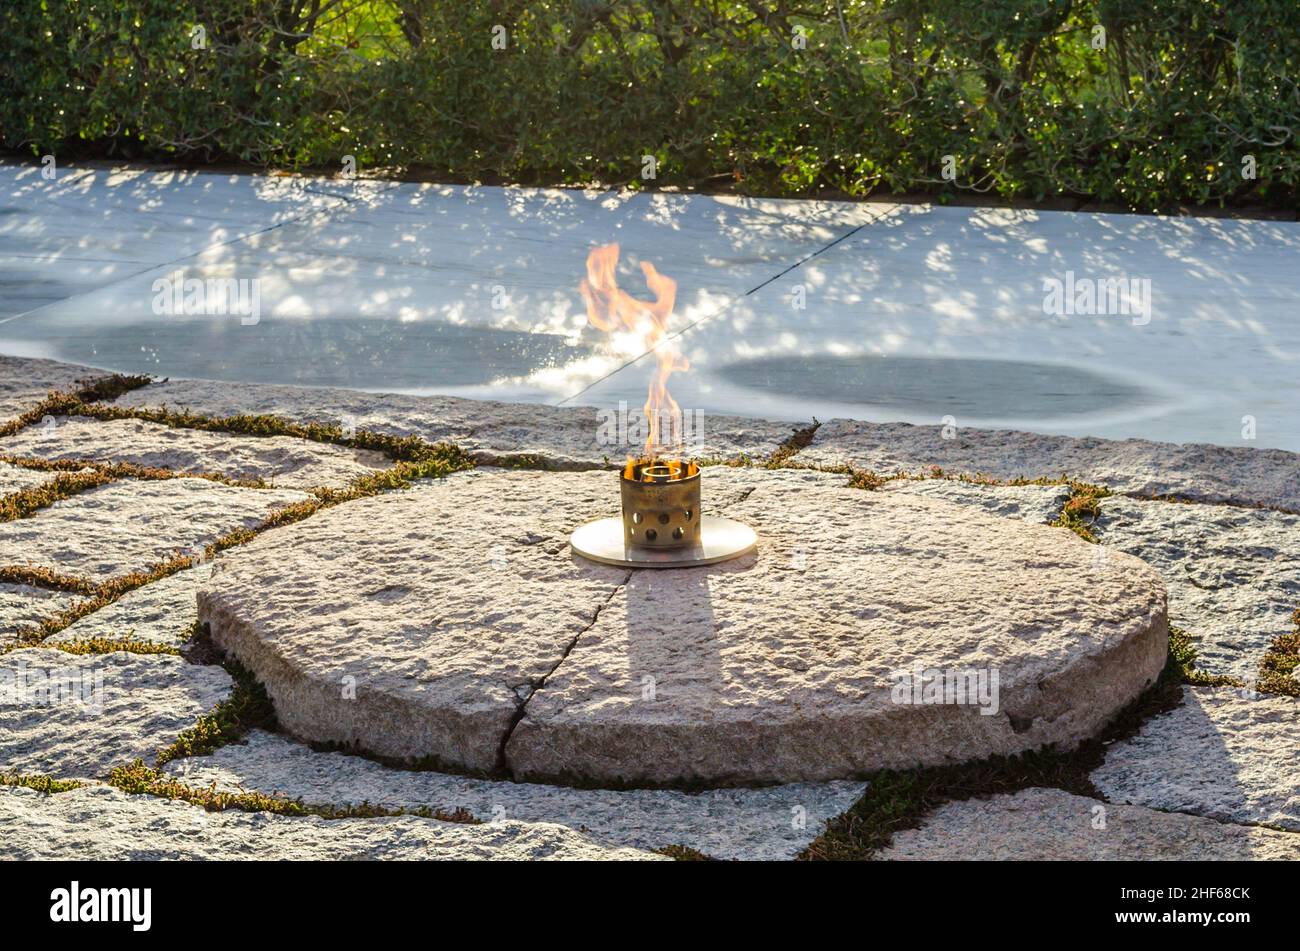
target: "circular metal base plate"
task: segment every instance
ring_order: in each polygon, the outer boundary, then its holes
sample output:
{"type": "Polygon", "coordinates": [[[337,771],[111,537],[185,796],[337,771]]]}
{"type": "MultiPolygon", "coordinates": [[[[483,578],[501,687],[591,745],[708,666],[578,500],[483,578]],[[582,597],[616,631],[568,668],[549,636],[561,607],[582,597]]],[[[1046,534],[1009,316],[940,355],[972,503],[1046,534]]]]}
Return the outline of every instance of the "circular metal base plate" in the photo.
{"type": "Polygon", "coordinates": [[[590,560],[605,564],[641,568],[665,568],[702,566],[732,559],[753,550],[757,541],[756,533],[748,526],[726,518],[704,515],[701,519],[701,540],[693,546],[671,549],[656,549],[628,545],[624,540],[622,519],[618,517],[605,518],[582,526],[572,533],[570,543],[574,552],[590,560]]]}

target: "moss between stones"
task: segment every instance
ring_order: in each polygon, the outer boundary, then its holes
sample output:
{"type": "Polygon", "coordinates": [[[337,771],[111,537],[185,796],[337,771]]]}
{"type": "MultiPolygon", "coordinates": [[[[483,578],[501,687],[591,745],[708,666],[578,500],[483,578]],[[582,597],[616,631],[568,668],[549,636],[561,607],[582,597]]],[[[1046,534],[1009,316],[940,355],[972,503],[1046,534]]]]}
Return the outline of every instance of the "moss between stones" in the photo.
{"type": "Polygon", "coordinates": [[[35,775],[29,776],[16,773],[6,773],[0,772],[0,786],[12,786],[28,788],[48,794],[55,794],[82,787],[84,783],[74,780],[59,780],[46,775],[35,775]]]}
{"type": "Polygon", "coordinates": [[[1261,660],[1257,688],[1262,692],[1300,698],[1300,684],[1296,676],[1300,668],[1300,608],[1292,616],[1294,631],[1277,637],[1261,660]]]}
{"type": "Polygon", "coordinates": [[[174,742],[160,751],[155,759],[155,768],[159,768],[172,760],[186,757],[207,755],[224,746],[242,739],[253,729],[262,729],[273,733],[277,727],[275,710],[264,688],[248,670],[233,657],[227,657],[222,665],[231,676],[234,683],[231,696],[217,705],[211,712],[200,717],[194,726],[183,731],[174,742]]]}
{"type": "Polygon", "coordinates": [[[35,646],[57,650],[76,655],[101,655],[122,652],[147,655],[179,655],[180,651],[176,647],[158,642],[137,640],[129,638],[97,637],[83,640],[34,645],[23,642],[15,642],[0,648],[0,656],[21,649],[30,649],[35,646]]]}
{"type": "Polygon", "coordinates": [[[653,849],[651,851],[671,858],[676,861],[717,861],[716,859],[691,847],[679,844],[675,844],[653,849]]]}
{"type": "Polygon", "coordinates": [[[376,818],[409,815],[442,821],[469,824],[481,824],[481,820],[462,808],[450,811],[425,807],[392,809],[364,803],[345,806],[306,804],[300,799],[288,799],[253,791],[221,792],[214,787],[205,789],[195,788],[169,777],[138,759],[127,765],[114,768],[107,783],[127,793],[149,795],[172,800],[181,800],[214,812],[229,810],[248,812],[266,812],[283,816],[315,816],[326,819],[376,818]]]}
{"type": "MultiPolygon", "coordinates": [[[[877,852],[888,845],[896,831],[918,827],[925,815],[944,802],[1013,792],[1032,787],[1048,787],[1095,799],[1102,798],[1089,777],[1103,762],[1107,746],[1136,734],[1146,719],[1175,708],[1182,701],[1183,667],[1174,655],[1172,638],[1168,659],[1156,683],[1118,713],[1100,735],[1069,751],[1059,751],[1052,747],[1010,757],[997,756],[974,763],[906,770],[884,770],[867,777],[868,787],[862,798],[843,814],[827,823],[827,829],[798,856],[804,860],[859,860],[873,858],[877,852]]],[[[954,842],[954,858],[963,845],[954,842]]]]}
{"type": "Polygon", "coordinates": [[[74,576],[63,575],[42,567],[22,566],[0,566],[0,582],[24,585],[50,590],[92,596],[98,593],[100,586],[94,582],[74,576]]]}

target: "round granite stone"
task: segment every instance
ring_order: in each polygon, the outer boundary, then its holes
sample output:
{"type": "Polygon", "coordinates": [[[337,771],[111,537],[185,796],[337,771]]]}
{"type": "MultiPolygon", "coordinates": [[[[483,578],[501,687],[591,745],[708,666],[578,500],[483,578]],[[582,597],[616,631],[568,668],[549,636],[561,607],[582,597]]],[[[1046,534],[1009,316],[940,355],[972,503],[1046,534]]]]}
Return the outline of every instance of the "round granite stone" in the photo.
{"type": "Polygon", "coordinates": [[[1165,593],[1159,574],[1138,559],[1090,545],[1064,529],[995,517],[970,507],[910,494],[849,489],[843,477],[815,472],[709,467],[703,474],[704,511],[748,523],[760,536],[757,551],[725,564],[668,571],[622,569],[590,563],[571,553],[566,542],[574,526],[618,511],[617,474],[481,470],[342,505],[261,537],[224,557],[199,594],[199,611],[218,645],[234,653],[264,683],[285,729],[301,737],[429,766],[585,785],[749,784],[848,778],[881,768],[964,761],[1086,740],[1157,677],[1168,650],[1165,593]]]}

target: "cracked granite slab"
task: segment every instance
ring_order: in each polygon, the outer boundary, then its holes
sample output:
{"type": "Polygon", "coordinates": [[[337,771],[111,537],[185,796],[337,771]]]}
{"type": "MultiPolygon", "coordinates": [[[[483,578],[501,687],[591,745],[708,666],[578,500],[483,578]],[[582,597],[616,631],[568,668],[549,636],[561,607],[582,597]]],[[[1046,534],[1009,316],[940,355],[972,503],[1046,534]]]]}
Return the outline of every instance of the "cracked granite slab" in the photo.
{"type": "Polygon", "coordinates": [[[481,820],[555,824],[577,830],[601,845],[652,849],[684,844],[718,860],[791,860],[822,832],[826,822],[847,810],[865,791],[861,783],[798,784],[750,789],[727,789],[688,793],[669,790],[580,790],[554,786],[480,780],[436,772],[395,770],[360,757],[320,752],[277,735],[255,730],[244,742],[223,747],[210,756],[183,758],[168,763],[163,771],[192,787],[256,791],[320,804],[357,805],[364,803],[389,808],[465,809],[481,820]]]}
{"type": "Polygon", "coordinates": [[[1154,678],[1167,654],[1163,588],[1154,570],[1117,553],[1114,572],[1093,572],[1093,547],[1065,531],[899,492],[866,492],[845,487],[843,475],[712,466],[704,472],[706,508],[730,498],[724,513],[754,525],[760,536],[758,554],[704,569],[633,571],[590,564],[567,551],[572,528],[615,509],[614,474],[479,471],[335,508],[229,552],[199,595],[199,612],[219,646],[231,651],[264,682],[285,728],[301,738],[473,770],[506,767],[516,779],[602,785],[725,785],[843,779],[883,767],[957,761],[1083,740],[1154,678]],[[926,668],[998,670],[998,703],[928,704],[895,701],[896,682],[920,660],[926,668]]]}
{"type": "Polygon", "coordinates": [[[23,519],[0,524],[0,565],[35,565],[100,582],[147,567],[211,542],[228,531],[258,525],[273,509],[309,498],[303,493],[286,489],[249,489],[229,486],[198,478],[179,478],[159,481],[124,480],[99,486],[57,502],[23,519]]]}
{"type": "Polygon", "coordinates": [[[1220,505],[1160,502],[1113,496],[1100,500],[1100,516],[1092,530],[1103,545],[1138,557],[1159,570],[1168,586],[1171,623],[1188,631],[1197,652],[1197,668],[1212,674],[1226,674],[1250,683],[1258,678],[1258,664],[1274,639],[1293,630],[1291,615],[1300,604],[1300,516],[1271,511],[1220,505]]]}
{"type": "Polygon", "coordinates": [[[181,732],[231,694],[232,680],[222,667],[190,664],[176,655],[146,655],[121,652],[98,655],[76,655],[56,649],[24,648],[0,656],[0,770],[65,778],[105,778],[113,767],[140,758],[148,763],[181,732]]]}
{"type": "Polygon", "coordinates": [[[32,426],[0,441],[0,453],[51,460],[83,460],[130,463],[185,473],[217,473],[239,480],[262,480],[281,487],[304,489],[321,486],[340,486],[393,464],[384,454],[283,436],[255,437],[178,428],[133,419],[100,421],[84,417],[59,418],[52,426],[32,426]]]}
{"type": "Polygon", "coordinates": [[[0,583],[0,649],[13,642],[19,629],[39,623],[44,618],[55,615],[72,606],[78,600],[77,596],[66,592],[48,590],[22,584],[0,583]]]}
{"type": "Polygon", "coordinates": [[[1096,788],[1111,801],[1203,816],[1224,822],[1274,826],[1300,833],[1300,770],[1296,769],[1300,748],[1300,701],[1289,697],[1254,695],[1237,689],[1183,687],[1184,701],[1179,707],[1146,721],[1138,735],[1109,747],[1104,764],[1090,775],[1096,788]]]}
{"type": "Polygon", "coordinates": [[[505,822],[481,825],[446,822],[414,816],[326,820],[314,816],[290,817],[234,811],[211,812],[186,802],[143,795],[130,795],[109,786],[89,786],[51,795],[20,787],[0,787],[0,858],[24,860],[70,859],[80,861],[167,860],[263,860],[274,861],[405,860],[667,860],[662,856],[638,850],[601,847],[581,834],[561,826],[505,822]]]}
{"type": "Polygon", "coordinates": [[[798,456],[802,462],[824,465],[848,464],[884,475],[900,471],[915,473],[936,465],[950,473],[982,474],[1003,480],[1063,476],[1107,485],[1114,491],[1142,495],[1178,495],[1209,502],[1222,501],[1300,510],[1300,454],[1280,450],[1193,444],[1180,445],[1136,439],[1114,440],[1043,435],[1023,432],[961,428],[953,439],[943,439],[943,427],[833,419],[819,428],[813,443],[798,456]]]}
{"type": "Polygon", "coordinates": [[[82,618],[43,642],[48,644],[69,643],[99,638],[126,639],[179,647],[186,643],[190,629],[197,619],[196,594],[198,587],[211,573],[213,565],[207,564],[175,573],[129,592],[117,600],[82,618]]]}
{"type": "MultiPolygon", "coordinates": [[[[509,403],[448,397],[371,393],[343,389],[178,380],[158,383],[123,395],[115,404],[128,407],[170,407],[209,415],[272,414],[298,421],[347,426],[404,436],[417,435],[429,441],[455,441],[486,465],[517,456],[532,456],[545,468],[570,471],[619,465],[630,450],[641,448],[627,439],[619,441],[617,426],[607,425],[611,415],[591,406],[558,407],[534,403],[509,403]]],[[[701,422],[701,435],[692,452],[702,458],[764,457],[771,454],[799,424],[726,416],[707,416],[701,422]]]]}
{"type": "Polygon", "coordinates": [[[923,818],[918,828],[896,831],[892,843],[876,857],[886,860],[940,860],[1177,861],[1300,860],[1300,835],[1261,828],[1229,824],[1194,816],[1160,812],[1137,806],[1114,805],[1052,789],[1032,788],[1015,793],[946,803],[923,818]]]}

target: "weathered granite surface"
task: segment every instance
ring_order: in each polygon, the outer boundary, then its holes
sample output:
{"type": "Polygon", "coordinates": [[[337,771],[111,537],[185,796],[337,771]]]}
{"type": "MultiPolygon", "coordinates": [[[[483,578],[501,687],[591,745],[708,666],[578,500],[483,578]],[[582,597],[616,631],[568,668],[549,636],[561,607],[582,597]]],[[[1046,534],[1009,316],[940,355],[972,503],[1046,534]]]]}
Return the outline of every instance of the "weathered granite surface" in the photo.
{"type": "Polygon", "coordinates": [[[158,643],[179,647],[184,643],[190,628],[197,619],[196,596],[197,588],[212,570],[212,564],[208,564],[178,572],[127,593],[117,600],[82,618],[60,632],[48,638],[44,643],[66,643],[102,638],[125,639],[158,643]]]}
{"type": "Polygon", "coordinates": [[[7,859],[136,860],[288,860],[311,861],[368,860],[595,860],[664,859],[657,854],[631,849],[611,849],[595,844],[581,834],[560,826],[506,822],[478,825],[446,822],[414,816],[327,820],[315,817],[280,817],[268,813],[210,812],[188,803],[142,795],[129,795],[109,786],[90,786],[50,795],[19,787],[0,787],[0,856],[7,859]]]}
{"type": "Polygon", "coordinates": [[[0,648],[11,642],[19,629],[36,623],[44,618],[58,613],[70,607],[77,600],[76,596],[65,592],[52,591],[21,584],[0,583],[0,648]]]}
{"type": "Polygon", "coordinates": [[[945,479],[909,480],[892,480],[884,484],[879,491],[896,492],[941,500],[955,504],[976,506],[991,515],[1008,518],[1018,518],[1042,524],[1051,523],[1058,517],[1070,495],[1069,486],[1053,485],[1002,486],[981,484],[945,479]]]}
{"type": "Polygon", "coordinates": [[[706,471],[706,498],[738,498],[724,512],[755,525],[760,537],[758,554],[705,569],[633,572],[586,563],[566,550],[568,531],[616,504],[609,473],[473,472],[396,494],[349,504],[264,536],[228,555],[199,595],[199,617],[266,685],[288,730],[306,739],[349,743],[386,756],[424,758],[477,770],[503,764],[518,778],[632,784],[791,782],[845,778],[874,768],[963,760],[1088,737],[1160,671],[1166,651],[1163,587],[1154,571],[1122,554],[1111,556],[1119,571],[1093,572],[1091,547],[1067,531],[989,516],[972,509],[905,494],[846,489],[842,475],[718,467],[706,471]],[[942,669],[997,669],[1001,690],[993,716],[972,705],[895,703],[890,689],[915,662],[942,669]]]}
{"type": "Polygon", "coordinates": [[[0,655],[0,770],[68,777],[105,777],[114,766],[126,764],[139,757],[151,763],[157,752],[229,694],[232,680],[222,667],[190,664],[178,656],[129,654],[76,655],[55,649],[31,648],[0,655]]]}
{"type": "Polygon", "coordinates": [[[252,489],[233,487],[198,478],[179,478],[161,481],[125,480],[96,487],[49,506],[24,519],[0,524],[0,565],[36,565],[97,581],[139,570],[212,541],[227,531],[257,525],[274,509],[307,498],[304,493],[286,489],[252,489]]]}
{"type": "Polygon", "coordinates": [[[1300,860],[1300,835],[1255,827],[1227,824],[1199,817],[1159,812],[1141,807],[1107,804],[1054,789],[1032,788],[1018,793],[946,803],[924,818],[919,828],[899,831],[878,857],[887,860],[1000,860],[1133,861],[1300,860]]]}
{"type": "Polygon", "coordinates": [[[936,465],[951,473],[979,473],[1002,479],[1068,476],[1090,482],[1102,483],[1117,491],[1147,495],[1175,494],[1204,501],[1228,501],[1300,510],[1300,454],[1279,450],[1192,444],[1180,445],[1133,439],[1119,441],[961,428],[951,440],[942,438],[943,427],[833,419],[821,426],[812,445],[800,453],[800,461],[827,465],[845,463],[884,475],[897,471],[914,472],[936,465]]]}
{"type": "Polygon", "coordinates": [[[1264,824],[1300,832],[1300,702],[1293,698],[1250,694],[1230,688],[1186,688],[1182,705],[1145,723],[1138,735],[1109,748],[1104,764],[1090,776],[1096,786],[1109,800],[1169,811],[1189,813],[1238,824],[1264,824]]]}
{"type": "Polygon", "coordinates": [[[109,462],[125,462],[188,473],[215,473],[242,480],[263,480],[278,486],[304,489],[319,486],[339,486],[392,464],[384,454],[281,436],[253,437],[171,427],[137,420],[98,421],[84,417],[59,418],[53,426],[32,426],[0,441],[0,453],[54,460],[80,459],[109,462]]]}
{"type": "MultiPolygon", "coordinates": [[[[591,406],[557,407],[541,404],[496,402],[449,397],[367,393],[345,389],[184,381],[162,382],[122,395],[116,405],[139,407],[167,406],[215,416],[263,412],[301,421],[311,421],[402,435],[418,435],[429,441],[453,440],[472,453],[482,463],[491,464],[513,456],[532,456],[548,468],[565,470],[598,468],[621,463],[630,447],[608,438],[611,431],[617,437],[617,427],[602,427],[601,411],[591,406]]],[[[693,453],[700,457],[768,456],[790,435],[796,424],[726,416],[705,417],[702,436],[693,453]]]]}
{"type": "Polygon", "coordinates": [[[255,730],[243,743],[223,747],[210,756],[175,759],[163,769],[190,786],[226,790],[252,790],[333,805],[369,804],[392,808],[466,809],[481,820],[550,823],[578,830],[601,845],[658,848],[673,844],[688,845],[714,858],[744,860],[792,859],[824,829],[825,822],[848,809],[863,793],[862,783],[795,784],[754,789],[726,789],[689,793],[667,790],[582,790],[546,785],[486,781],[436,772],[395,770],[366,759],[335,753],[321,753],[277,735],[255,730]]]}
{"type": "Polygon", "coordinates": [[[1292,630],[1291,614],[1300,606],[1300,516],[1264,510],[1205,504],[1177,504],[1110,496],[1101,501],[1101,515],[1092,531],[1104,545],[1139,557],[1160,571],[1168,586],[1171,623],[1188,631],[1198,652],[1197,667],[1209,673],[1230,675],[1251,683],[1258,677],[1258,664],[1275,638],[1292,630]]]}

